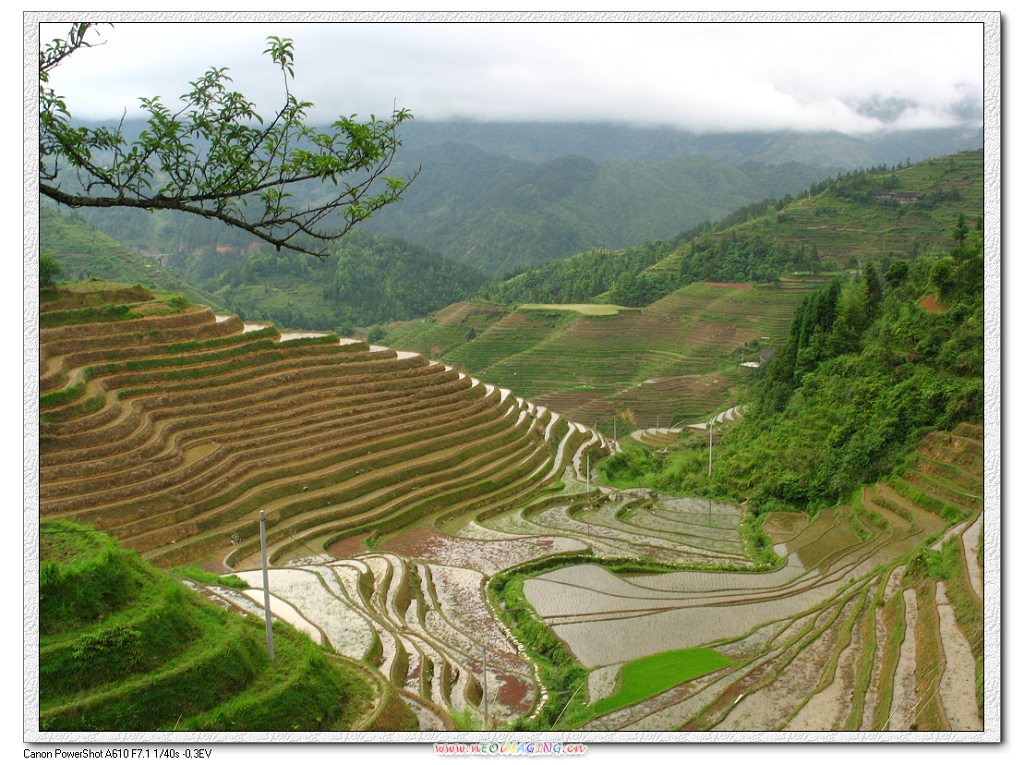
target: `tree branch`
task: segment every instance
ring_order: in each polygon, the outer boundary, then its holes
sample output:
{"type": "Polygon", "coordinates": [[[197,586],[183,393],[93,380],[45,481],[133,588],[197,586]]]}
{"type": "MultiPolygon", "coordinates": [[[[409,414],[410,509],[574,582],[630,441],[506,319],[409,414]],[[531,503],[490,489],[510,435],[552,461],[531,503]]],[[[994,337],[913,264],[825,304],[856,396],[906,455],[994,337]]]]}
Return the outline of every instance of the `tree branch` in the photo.
{"type": "MultiPolygon", "coordinates": [[[[394,110],[390,120],[371,118],[366,124],[342,116],[325,132],[305,125],[306,111],[314,105],[294,98],[288,80],[294,76],[292,41],[270,36],[266,52],[281,69],[284,85],[284,103],[266,124],[243,94],[229,90],[227,69],[212,68],[190,84],[180,109],[173,113],[156,98],[140,100],[150,119],[137,140],[129,143],[123,136],[123,119],[116,130],[74,127],[63,99],[52,90],[40,87],[40,194],[71,207],[124,207],[152,210],[174,210],[224,222],[278,247],[321,257],[325,256],[301,240],[330,242],[340,238],[372,213],[397,200],[420,171],[405,179],[388,179],[379,194],[370,195],[389,167],[400,144],[396,129],[412,115],[405,110],[394,110]],[[291,207],[292,192],[316,181],[342,188],[325,203],[291,207]],[[72,172],[79,190],[69,189],[61,179],[72,172]],[[323,228],[328,218],[340,213],[337,229],[323,228]],[[257,216],[245,212],[257,200],[262,210],[257,216]],[[355,184],[343,181],[350,175],[358,176],[355,184]]],[[[76,50],[93,45],[84,39],[93,24],[75,24],[65,40],[55,40],[40,52],[40,83],[48,81],[48,73],[76,50]]]]}

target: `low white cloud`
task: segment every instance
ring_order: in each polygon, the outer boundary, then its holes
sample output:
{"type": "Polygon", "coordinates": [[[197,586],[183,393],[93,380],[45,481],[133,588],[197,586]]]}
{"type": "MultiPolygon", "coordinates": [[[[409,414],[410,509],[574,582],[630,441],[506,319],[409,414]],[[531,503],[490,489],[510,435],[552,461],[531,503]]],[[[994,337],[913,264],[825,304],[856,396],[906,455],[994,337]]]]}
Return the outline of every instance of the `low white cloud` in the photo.
{"type": "Polygon", "coordinates": [[[295,39],[297,75],[293,88],[301,97],[315,102],[322,119],[338,114],[388,114],[394,106],[409,108],[417,118],[534,121],[595,121],[667,125],[699,131],[830,130],[849,132],[944,126],[978,119],[982,76],[981,24],[583,24],[121,24],[103,32],[106,45],[74,54],[54,73],[53,85],[67,96],[74,114],[92,119],[137,114],[137,96],[159,94],[171,105],[189,81],[211,66],[229,66],[238,89],[252,96],[265,111],[280,101],[281,75],[261,52],[268,33],[295,39]]]}

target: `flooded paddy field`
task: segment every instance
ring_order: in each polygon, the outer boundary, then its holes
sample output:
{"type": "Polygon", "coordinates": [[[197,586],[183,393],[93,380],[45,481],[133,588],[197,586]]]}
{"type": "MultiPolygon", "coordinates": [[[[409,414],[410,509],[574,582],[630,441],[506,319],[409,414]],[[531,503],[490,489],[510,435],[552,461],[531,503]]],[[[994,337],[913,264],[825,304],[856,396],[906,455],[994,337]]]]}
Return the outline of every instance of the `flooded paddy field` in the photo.
{"type": "MultiPolygon", "coordinates": [[[[930,709],[961,729],[978,729],[982,718],[975,696],[974,652],[945,587],[931,587],[934,616],[923,623],[916,580],[910,580],[906,562],[937,527],[947,529],[933,548],[955,543],[963,550],[959,593],[975,592],[977,515],[955,524],[943,522],[888,485],[864,493],[865,512],[844,504],[815,514],[771,513],[762,525],[780,559],[775,568],[759,568],[745,555],[742,542],[743,507],[700,499],[661,497],[645,491],[617,492],[592,484],[590,493],[570,462],[579,447],[565,444],[561,491],[537,496],[521,504],[465,514],[446,524],[418,524],[387,535],[368,551],[365,536],[332,544],[327,559],[272,571],[275,616],[292,622],[349,656],[370,659],[390,679],[424,704],[422,726],[430,726],[428,708],[480,715],[486,686],[488,711],[496,725],[533,715],[549,696],[529,649],[488,594],[488,580],[503,573],[565,557],[566,563],[523,576],[520,590],[528,606],[585,670],[581,701],[590,712],[578,725],[586,730],[902,730],[920,724],[922,694],[935,690],[930,709]],[[653,655],[706,648],[730,663],[642,698],[623,693],[624,669],[653,655]],[[932,661],[933,644],[946,657],[940,673],[930,672],[934,687],[922,683],[922,661],[932,661]],[[677,570],[613,570],[603,562],[615,560],[677,570]]],[[[252,604],[262,603],[257,572],[247,572],[252,604]]],[[[554,418],[543,417],[540,426],[547,431],[554,418]]]]}

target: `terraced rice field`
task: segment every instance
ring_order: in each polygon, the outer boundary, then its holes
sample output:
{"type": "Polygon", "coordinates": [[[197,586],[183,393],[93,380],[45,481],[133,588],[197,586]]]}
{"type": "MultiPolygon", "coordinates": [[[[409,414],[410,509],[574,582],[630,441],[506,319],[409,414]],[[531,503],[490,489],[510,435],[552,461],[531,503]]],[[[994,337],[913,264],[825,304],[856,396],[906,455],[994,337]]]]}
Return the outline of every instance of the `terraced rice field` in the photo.
{"type": "Polygon", "coordinates": [[[264,509],[271,523],[270,541],[273,558],[356,531],[392,528],[433,512],[492,502],[536,491],[553,471],[559,442],[569,435],[570,426],[553,427],[556,415],[418,355],[339,339],[322,333],[279,333],[273,326],[245,327],[235,318],[219,319],[208,309],[190,307],[171,314],[43,328],[40,338],[43,358],[40,503],[43,518],[67,517],[94,525],[160,565],[199,561],[230,565],[244,561],[256,548],[255,510],[264,509]]]}
{"type": "MultiPolygon", "coordinates": [[[[345,656],[375,664],[383,674],[444,720],[448,710],[459,711],[476,708],[481,702],[483,657],[487,651],[488,691],[491,713],[498,719],[512,719],[529,711],[536,691],[529,661],[519,655],[517,646],[492,618],[482,597],[482,574],[472,569],[416,562],[391,553],[365,553],[346,560],[304,564],[270,570],[270,587],[278,601],[271,606],[274,615],[299,627],[310,625],[319,635],[319,641],[345,656]]],[[[259,590],[263,579],[261,571],[242,571],[239,575],[259,590]]],[[[262,592],[253,590],[254,602],[262,602],[262,592]]]]}
{"type": "Polygon", "coordinates": [[[577,421],[610,429],[609,421],[618,411],[632,411],[636,427],[654,427],[660,418],[674,422],[699,420],[729,404],[733,387],[750,372],[740,367],[732,352],[751,341],[769,345],[784,338],[790,318],[802,298],[827,283],[827,277],[802,276],[784,279],[778,286],[691,284],[642,309],[618,309],[602,314],[572,306],[539,306],[502,310],[490,304],[460,304],[419,323],[403,323],[391,326],[387,340],[392,346],[433,354],[469,373],[539,402],[577,421]]]}
{"type": "Polygon", "coordinates": [[[709,423],[713,423],[712,430],[724,427],[742,417],[749,405],[744,404],[731,407],[719,413],[705,422],[691,423],[685,426],[659,427],[640,429],[630,434],[632,438],[645,445],[657,448],[669,446],[677,442],[680,435],[687,430],[704,431],[709,430],[709,423]]]}
{"type": "Polygon", "coordinates": [[[452,726],[447,711],[478,705],[482,697],[482,648],[489,647],[488,669],[496,719],[510,719],[530,709],[535,696],[530,664],[521,658],[483,601],[482,577],[507,566],[552,552],[579,549],[575,540],[551,537],[468,542],[440,531],[472,512],[496,512],[528,502],[581,459],[582,449],[608,453],[605,439],[551,411],[422,356],[326,335],[244,324],[236,318],[120,291],[107,295],[111,301],[131,297],[131,305],[110,303],[118,321],[65,321],[92,317],[56,302],[41,334],[42,395],[40,508],[43,519],[72,519],[102,530],[158,565],[199,564],[215,570],[239,569],[253,586],[243,593],[209,586],[203,592],[233,608],[262,613],[262,580],[251,572],[258,560],[257,510],[268,516],[268,547],[273,564],[271,607],[277,617],[342,655],[373,662],[411,695],[422,726],[452,726]],[[363,543],[371,537],[404,552],[371,554],[363,543]],[[329,550],[339,545],[346,550],[341,563],[329,550]]]}
{"type": "MultiPolygon", "coordinates": [[[[951,433],[933,433],[921,443],[918,462],[899,481],[866,488],[853,504],[822,513],[810,522],[801,515],[772,514],[764,524],[785,564],[772,572],[687,572],[621,576],[594,565],[570,566],[529,579],[523,589],[531,604],[592,674],[592,697],[609,696],[617,669],[639,657],[670,650],[707,647],[735,660],[731,665],[640,702],[594,718],[588,728],[640,730],[980,730],[981,601],[966,561],[982,518],[975,490],[981,477],[981,429],[964,424],[951,433]],[[925,484],[922,470],[945,475],[943,484],[925,484]],[[943,565],[940,579],[928,559],[940,555],[943,565]]],[[[704,529],[728,530],[730,515],[711,507],[704,521],[704,529]]],[[[685,523],[697,524],[700,507],[686,507],[685,523]]],[[[651,515],[640,516],[649,529],[651,515]]]]}
{"type": "Polygon", "coordinates": [[[416,351],[434,358],[445,358],[449,352],[467,342],[470,332],[478,336],[509,313],[504,306],[478,302],[461,302],[450,305],[427,318],[398,322],[388,325],[387,343],[392,347],[416,351]]]}
{"type": "MultiPolygon", "coordinates": [[[[237,318],[134,294],[114,321],[70,321],[94,315],[56,306],[41,334],[40,508],[44,519],[70,518],[104,530],[161,567],[186,562],[238,574],[249,587],[196,586],[205,596],[234,610],[263,614],[256,511],[268,516],[271,611],[346,661],[371,665],[397,688],[423,730],[452,728],[455,717],[491,727],[532,719],[563,698],[514,614],[488,588],[504,572],[519,571],[525,612],[564,645],[585,672],[573,694],[585,707],[572,719],[594,730],[977,729],[981,724],[981,573],[978,557],[982,482],[981,429],[970,424],[926,437],[902,477],[867,488],[845,505],[816,516],[770,514],[764,524],[782,564],[773,570],[758,569],[747,555],[744,508],[714,501],[660,496],[647,490],[614,490],[597,485],[594,458],[618,446],[576,419],[418,354],[296,330],[287,340],[272,326],[245,327],[237,318]],[[718,657],[698,676],[683,670],[673,688],[623,678],[624,667],[662,652],[667,657],[718,657]]],[[[641,311],[613,317],[576,319],[568,328],[585,337],[580,321],[647,320],[641,311]]],[[[505,317],[490,324],[512,333],[518,321],[505,317]]],[[[691,315],[687,307],[668,303],[658,310],[691,315]]]]}

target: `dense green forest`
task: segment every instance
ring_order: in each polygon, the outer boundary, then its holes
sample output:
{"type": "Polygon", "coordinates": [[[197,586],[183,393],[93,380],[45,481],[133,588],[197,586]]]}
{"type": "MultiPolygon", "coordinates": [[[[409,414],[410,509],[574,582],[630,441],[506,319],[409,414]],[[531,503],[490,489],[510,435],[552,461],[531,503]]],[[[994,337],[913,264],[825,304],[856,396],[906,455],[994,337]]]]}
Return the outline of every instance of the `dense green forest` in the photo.
{"type": "Polygon", "coordinates": [[[233,311],[247,318],[269,319],[286,327],[337,328],[349,333],[353,327],[422,316],[473,294],[484,282],[484,277],[474,269],[405,242],[357,231],[349,234],[335,246],[327,259],[261,250],[237,260],[218,274],[209,261],[219,262],[217,254],[202,256],[191,263],[182,254],[171,260],[187,274],[193,273],[233,311]],[[203,279],[200,275],[212,271],[215,275],[203,279]]]}
{"type": "MultiPolygon", "coordinates": [[[[242,250],[229,246],[205,246],[147,257],[94,229],[77,214],[44,207],[40,221],[41,248],[63,267],[59,279],[100,278],[119,282],[140,283],[182,293],[190,300],[234,312],[243,318],[273,321],[284,327],[351,331],[355,327],[422,316],[473,294],[486,282],[483,276],[474,269],[408,243],[356,231],[337,243],[330,257],[324,259],[261,248],[242,250]]],[[[177,216],[184,222],[188,216],[177,216]]]]}
{"type": "Polygon", "coordinates": [[[738,207],[764,198],[797,192],[828,174],[829,169],[798,163],[772,165],[750,162],[736,164],[688,154],[657,162],[598,162],[582,156],[562,156],[536,164],[484,152],[467,144],[446,144],[403,153],[393,169],[400,174],[421,168],[420,175],[404,196],[402,203],[380,212],[367,222],[368,229],[408,239],[475,266],[491,275],[502,275],[595,248],[621,248],[649,239],[670,237],[701,221],[721,218],[738,207]]]}
{"type": "Polygon", "coordinates": [[[593,250],[552,262],[502,281],[490,284],[481,291],[480,297],[496,302],[510,305],[529,302],[542,303],[582,303],[589,302],[609,291],[621,279],[639,273],[668,255],[672,245],[668,242],[646,242],[640,245],[619,251],[593,250]]]}
{"type": "Polygon", "coordinates": [[[951,246],[946,256],[894,261],[882,274],[871,262],[860,272],[808,297],[795,314],[787,340],[750,393],[755,403],[748,415],[728,432],[714,451],[713,476],[708,477],[707,436],[685,435],[680,449],[663,455],[634,449],[612,457],[602,466],[608,479],[620,484],[640,483],[673,492],[750,500],[756,509],[819,508],[844,500],[855,487],[875,480],[896,469],[926,431],[952,427],[960,421],[980,421],[983,411],[983,258],[980,217],[972,227],[961,215],[947,240],[951,246]]]}

